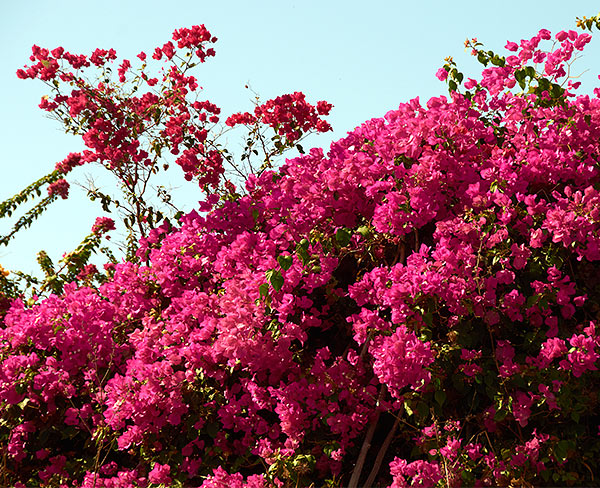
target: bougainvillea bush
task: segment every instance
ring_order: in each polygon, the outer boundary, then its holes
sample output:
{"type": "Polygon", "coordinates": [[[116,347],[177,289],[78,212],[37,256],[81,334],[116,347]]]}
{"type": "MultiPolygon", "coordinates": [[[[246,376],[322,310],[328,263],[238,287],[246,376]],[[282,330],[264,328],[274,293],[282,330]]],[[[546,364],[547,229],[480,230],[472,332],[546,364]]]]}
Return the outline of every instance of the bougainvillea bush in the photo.
{"type": "MultiPolygon", "coordinates": [[[[571,60],[591,39],[588,33],[541,31],[531,39],[506,45],[506,56],[487,51],[474,39],[467,43],[484,67],[479,79],[464,78],[450,58],[437,75],[448,82],[450,94],[421,103],[417,98],[355,129],[325,152],[318,149],[247,178],[244,192],[207,192],[198,210],[151,229],[140,242],[135,259],[108,265],[111,277],[98,287],[81,277],[65,285],[62,292],[31,301],[14,300],[0,331],[0,432],[2,459],[0,484],[14,486],[138,487],[465,486],[599,485],[600,331],[600,88],[591,95],[577,94],[578,84],[567,76],[571,60]]],[[[254,124],[261,111],[231,117],[230,124],[254,124]]],[[[270,112],[275,127],[287,114],[270,112]]]]}

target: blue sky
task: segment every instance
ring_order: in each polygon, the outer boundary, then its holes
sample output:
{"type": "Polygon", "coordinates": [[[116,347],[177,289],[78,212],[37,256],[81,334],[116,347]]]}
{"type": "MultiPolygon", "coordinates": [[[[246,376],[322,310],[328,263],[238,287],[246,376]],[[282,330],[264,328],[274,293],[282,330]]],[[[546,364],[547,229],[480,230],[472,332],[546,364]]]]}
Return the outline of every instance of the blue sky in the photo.
{"type": "MultiPolygon", "coordinates": [[[[116,48],[119,58],[133,59],[140,50],[151,51],[168,40],[174,29],[203,23],[217,37],[216,56],[194,72],[204,90],[204,97],[222,107],[224,114],[251,109],[253,94],[243,87],[248,83],[263,101],[284,93],[303,91],[309,101],[326,100],[335,105],[330,120],[335,132],[313,137],[304,146],[328,146],[332,140],[338,139],[367,119],[380,116],[418,95],[422,101],[445,93],[445,86],[433,76],[446,56],[452,55],[466,74],[477,74],[477,65],[464,49],[464,38],[476,37],[489,48],[500,52],[508,39],[514,41],[533,36],[541,27],[556,31],[575,27],[575,17],[596,15],[600,6],[596,1],[560,2],[526,2],[509,0],[501,2],[430,1],[414,2],[373,0],[369,3],[349,0],[259,1],[161,1],[29,0],[25,2],[2,2],[0,9],[0,103],[4,112],[0,122],[3,176],[0,180],[0,200],[6,199],[50,170],[70,152],[84,149],[79,139],[62,134],[61,127],[37,108],[41,96],[48,92],[40,81],[18,80],[14,72],[28,61],[32,44],[50,48],[62,46],[71,52],[89,54],[95,47],[116,48]]],[[[5,268],[36,272],[35,253],[44,248],[56,262],[65,251],[71,251],[90,230],[96,216],[104,215],[98,205],[86,200],[85,193],[72,184],[76,181],[85,182],[88,169],[82,168],[71,175],[72,190],[70,200],[57,202],[45,216],[0,251],[0,262],[5,268]]],[[[599,83],[595,76],[600,72],[600,31],[575,67],[576,74],[589,69],[582,77],[586,93],[599,83]]],[[[190,211],[202,196],[193,186],[178,190],[183,208],[190,211]]],[[[7,233],[10,222],[0,220],[0,233],[7,233]]]]}

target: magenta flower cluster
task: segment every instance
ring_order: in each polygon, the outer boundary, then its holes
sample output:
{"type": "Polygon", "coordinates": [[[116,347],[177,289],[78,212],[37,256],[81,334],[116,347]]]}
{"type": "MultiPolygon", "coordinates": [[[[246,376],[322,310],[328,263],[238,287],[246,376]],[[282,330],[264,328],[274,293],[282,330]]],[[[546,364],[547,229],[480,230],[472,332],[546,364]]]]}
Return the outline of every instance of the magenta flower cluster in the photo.
{"type": "MultiPolygon", "coordinates": [[[[385,466],[373,476],[390,486],[492,486],[590,483],[600,448],[599,390],[600,230],[600,94],[575,96],[576,86],[558,93],[551,84],[564,78],[570,57],[590,40],[588,34],[558,32],[548,52],[541,48],[551,35],[545,29],[532,39],[506,45],[511,55],[483,71],[481,80],[469,80],[467,91],[430,99],[424,107],[417,98],[355,129],[325,152],[317,149],[246,181],[247,194],[224,199],[212,194],[174,227],[164,223],[141,241],[139,263],[117,264],[113,278],[96,289],[69,284],[61,297],[53,295],[30,306],[14,301],[0,330],[0,430],[4,481],[15,486],[142,487],[160,486],[241,487],[347,485],[371,431],[369,460],[381,456],[385,466]],[[543,77],[529,76],[531,90],[522,93],[515,90],[529,61],[543,65],[543,77]]],[[[97,221],[94,232],[108,231],[113,222],[97,221]]],[[[179,35],[209,39],[202,31],[185,31],[179,35]]],[[[164,45],[154,57],[170,56],[172,46],[164,45]]],[[[230,123],[253,123],[252,116],[239,117],[230,123]]],[[[36,67],[44,77],[53,63],[36,67]]],[[[178,123],[165,129],[175,138],[178,123]]],[[[441,69],[437,77],[447,79],[449,70],[441,69]]]]}

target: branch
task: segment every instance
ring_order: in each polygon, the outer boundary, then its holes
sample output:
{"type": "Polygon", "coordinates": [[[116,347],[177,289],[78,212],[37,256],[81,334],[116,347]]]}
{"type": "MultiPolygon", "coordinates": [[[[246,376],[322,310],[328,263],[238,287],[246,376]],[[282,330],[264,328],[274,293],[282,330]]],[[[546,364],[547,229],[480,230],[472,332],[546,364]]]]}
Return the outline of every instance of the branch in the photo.
{"type": "MultiPolygon", "coordinates": [[[[374,435],[380,415],[380,411],[378,409],[375,416],[372,420],[366,435],[358,458],[349,483],[348,488],[357,488],[366,457],[370,448],[372,439],[374,435]]],[[[376,406],[378,407],[385,394],[386,390],[385,385],[382,385],[379,394],[376,406]]]]}
{"type": "Polygon", "coordinates": [[[370,488],[375,480],[380,468],[388,448],[394,436],[398,426],[400,422],[400,418],[396,416],[395,422],[391,430],[386,437],[378,453],[369,476],[366,481],[364,487],[366,488],[370,488]]]}

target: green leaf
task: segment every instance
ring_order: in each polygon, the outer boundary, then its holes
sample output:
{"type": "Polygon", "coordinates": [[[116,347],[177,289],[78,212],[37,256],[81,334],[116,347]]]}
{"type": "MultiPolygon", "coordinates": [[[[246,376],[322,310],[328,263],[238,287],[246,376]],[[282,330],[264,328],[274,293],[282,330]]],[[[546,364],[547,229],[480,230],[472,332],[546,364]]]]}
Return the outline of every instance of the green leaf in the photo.
{"type": "Polygon", "coordinates": [[[25,409],[26,406],[30,403],[30,399],[26,397],[20,402],[16,405],[22,410],[25,409]]]}
{"type": "Polygon", "coordinates": [[[429,326],[432,326],[433,322],[433,315],[431,312],[427,312],[423,314],[422,318],[425,323],[429,326]]]}
{"type": "Polygon", "coordinates": [[[297,252],[301,259],[303,264],[305,265],[309,262],[310,258],[310,257],[306,251],[304,249],[300,248],[297,252]]]}
{"type": "Polygon", "coordinates": [[[519,82],[519,83],[523,82],[526,76],[526,74],[524,70],[520,69],[521,70],[516,70],[514,73],[515,80],[519,82]]]}
{"type": "Polygon", "coordinates": [[[430,411],[429,406],[424,402],[419,402],[417,405],[417,410],[419,414],[422,419],[428,418],[430,411]]]}
{"type": "Polygon", "coordinates": [[[540,298],[540,296],[539,294],[535,294],[527,298],[526,305],[527,308],[529,308],[536,304],[540,298]]]}
{"type": "Polygon", "coordinates": [[[78,429],[73,426],[69,426],[62,428],[60,433],[62,438],[63,439],[72,439],[76,437],[79,432],[79,429],[78,429]]]}
{"type": "Polygon", "coordinates": [[[554,98],[559,98],[563,95],[564,91],[564,90],[560,85],[556,84],[552,84],[551,87],[550,91],[550,95],[554,98]]]}
{"type": "Polygon", "coordinates": [[[264,283],[259,286],[260,297],[267,297],[269,293],[269,285],[268,283],[264,283]]]}
{"type": "Polygon", "coordinates": [[[357,233],[361,235],[362,237],[366,237],[369,235],[370,231],[368,226],[361,226],[357,229],[357,233]]]}
{"type": "Polygon", "coordinates": [[[491,62],[493,65],[502,67],[505,63],[505,59],[503,57],[496,55],[491,58],[491,62]]]}
{"type": "Polygon", "coordinates": [[[328,456],[334,451],[340,448],[340,444],[338,442],[334,441],[330,444],[328,444],[323,447],[323,453],[327,455],[328,456]]]}
{"type": "Polygon", "coordinates": [[[286,271],[292,266],[293,262],[293,257],[288,255],[288,256],[281,255],[277,257],[277,260],[282,270],[286,271]]]}
{"type": "Polygon", "coordinates": [[[568,452],[571,448],[572,444],[572,441],[566,440],[560,440],[554,448],[554,453],[558,461],[561,462],[565,461],[567,458],[568,452]]]}
{"type": "Polygon", "coordinates": [[[336,241],[341,245],[339,246],[344,247],[349,244],[352,237],[352,236],[351,232],[347,229],[345,228],[341,228],[337,230],[336,235],[336,241]]]}
{"type": "Polygon", "coordinates": [[[548,79],[544,78],[540,78],[538,81],[538,90],[539,92],[548,91],[550,88],[550,82],[548,79]]]}
{"type": "Polygon", "coordinates": [[[296,252],[300,258],[301,258],[304,265],[306,265],[310,259],[310,258],[307,251],[309,246],[309,241],[305,238],[300,241],[296,248],[296,252]]]}
{"type": "Polygon", "coordinates": [[[279,291],[282,287],[284,283],[284,279],[279,270],[271,270],[271,275],[267,278],[269,278],[271,284],[276,291],[279,291]]]}
{"type": "Polygon", "coordinates": [[[219,431],[219,426],[216,422],[212,422],[207,425],[207,431],[208,435],[212,438],[214,438],[218,435],[219,431]]]}
{"type": "Polygon", "coordinates": [[[300,248],[305,249],[303,250],[308,250],[309,245],[309,241],[305,238],[303,238],[300,242],[299,244],[300,248]]]}
{"type": "Polygon", "coordinates": [[[441,406],[443,405],[446,399],[446,394],[445,392],[441,390],[437,390],[434,395],[434,397],[437,403],[441,406]]]}
{"type": "Polygon", "coordinates": [[[506,417],[508,413],[507,410],[503,409],[500,410],[495,413],[494,417],[494,421],[499,422],[503,421],[506,417]]]}

